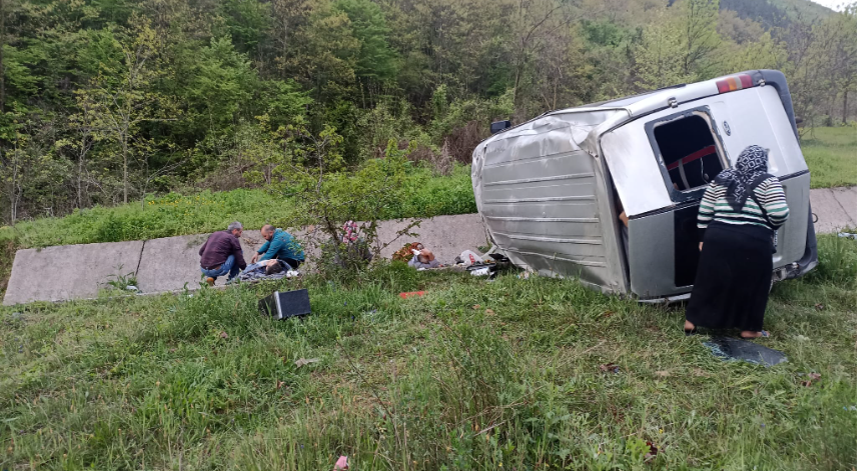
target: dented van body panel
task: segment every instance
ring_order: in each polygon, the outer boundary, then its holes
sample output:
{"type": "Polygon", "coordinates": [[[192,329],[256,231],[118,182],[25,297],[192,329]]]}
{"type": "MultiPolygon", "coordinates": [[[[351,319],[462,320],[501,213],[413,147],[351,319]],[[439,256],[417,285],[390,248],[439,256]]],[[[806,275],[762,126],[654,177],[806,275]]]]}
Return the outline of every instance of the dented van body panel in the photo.
{"type": "Polygon", "coordinates": [[[473,154],[472,178],[478,210],[497,249],[518,265],[549,276],[573,276],[605,292],[631,293],[643,300],[679,297],[691,291],[698,258],[696,216],[703,192],[719,171],[732,165],[742,149],[753,143],[770,149],[770,172],[782,180],[792,216],[780,230],[778,251],[773,256],[775,280],[803,275],[817,263],[809,197],[809,173],[799,147],[790,96],[783,75],[776,71],[751,71],[731,76],[578,108],[554,111],[494,135],[478,145],[473,154]],[[724,78],[745,86],[720,93],[724,78]],[[617,217],[622,207],[629,217],[627,232],[617,217]],[[627,234],[627,250],[622,239],[627,234]]]}

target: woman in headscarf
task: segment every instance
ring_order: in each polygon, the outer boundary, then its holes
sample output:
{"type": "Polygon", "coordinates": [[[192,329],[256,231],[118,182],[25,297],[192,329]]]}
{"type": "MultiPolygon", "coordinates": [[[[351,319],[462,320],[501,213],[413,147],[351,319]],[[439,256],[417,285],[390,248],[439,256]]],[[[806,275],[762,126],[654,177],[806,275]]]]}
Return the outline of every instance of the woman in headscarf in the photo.
{"type": "Polygon", "coordinates": [[[784,224],[790,214],[779,179],[767,173],[769,151],[753,144],[742,151],[733,167],[720,173],[707,189],[700,205],[698,221],[701,254],[695,282],[686,312],[685,333],[695,333],[696,327],[719,328],[739,328],[741,337],[749,339],[770,336],[762,327],[772,279],[772,254],[776,249],[776,230],[784,224]]]}

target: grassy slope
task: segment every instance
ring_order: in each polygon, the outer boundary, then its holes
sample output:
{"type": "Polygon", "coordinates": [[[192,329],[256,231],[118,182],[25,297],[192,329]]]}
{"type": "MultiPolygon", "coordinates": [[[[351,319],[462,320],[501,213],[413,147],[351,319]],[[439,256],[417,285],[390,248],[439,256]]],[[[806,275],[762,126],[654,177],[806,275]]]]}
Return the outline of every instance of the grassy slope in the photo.
{"type": "Polygon", "coordinates": [[[686,338],[680,330],[682,310],[645,306],[586,290],[574,281],[533,277],[526,281],[509,274],[492,283],[461,274],[415,272],[401,265],[386,266],[344,285],[310,279],[299,282],[310,289],[314,314],[304,321],[272,322],[258,318],[256,300],[274,287],[204,290],[191,296],[168,296],[29,306],[19,317],[0,309],[0,372],[0,469],[266,469],[289,470],[330,469],[339,453],[351,456],[353,469],[612,469],[843,470],[857,466],[857,412],[844,409],[857,404],[857,289],[857,243],[828,236],[821,238],[822,265],[811,277],[776,285],[765,324],[774,334],[765,344],[788,353],[789,363],[771,368],[717,361],[703,346],[704,336],[686,338]],[[661,450],[650,465],[643,465],[648,440],[661,450]],[[398,291],[427,289],[426,298],[399,299],[398,291]],[[300,358],[318,358],[321,362],[298,368],[293,362],[300,358]],[[802,385],[810,371],[822,375],[809,386],[802,385]],[[619,373],[602,372],[600,364],[617,364],[619,373]]]}
{"type": "Polygon", "coordinates": [[[812,188],[822,188],[857,185],[857,125],[848,127],[826,128],[816,128],[806,133],[802,143],[803,153],[812,174],[812,188]]]}
{"type": "MultiPolygon", "coordinates": [[[[14,238],[21,246],[31,247],[147,239],[210,232],[223,229],[230,221],[239,220],[247,227],[257,229],[267,222],[278,224],[288,218],[291,207],[288,199],[271,195],[262,190],[238,190],[216,193],[206,192],[189,196],[174,194],[147,200],[143,205],[139,202],[110,208],[101,207],[80,211],[62,218],[46,218],[17,223],[14,228],[6,227],[0,228],[0,241],[14,238]]],[[[410,198],[395,207],[386,208],[385,213],[380,215],[382,219],[428,215],[469,213],[476,211],[470,180],[470,166],[457,166],[450,177],[433,177],[430,171],[421,168],[414,171],[407,183],[412,189],[410,198]]]]}

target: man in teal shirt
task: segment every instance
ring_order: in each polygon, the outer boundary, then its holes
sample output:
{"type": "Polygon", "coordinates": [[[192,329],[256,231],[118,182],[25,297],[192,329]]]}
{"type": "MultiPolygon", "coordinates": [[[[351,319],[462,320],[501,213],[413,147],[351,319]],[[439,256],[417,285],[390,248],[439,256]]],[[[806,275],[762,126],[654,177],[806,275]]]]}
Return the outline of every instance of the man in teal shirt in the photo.
{"type": "Polygon", "coordinates": [[[280,228],[275,228],[271,225],[264,225],[261,230],[261,234],[266,241],[252,258],[251,263],[255,263],[271,259],[276,259],[286,261],[294,270],[306,259],[302,248],[292,235],[280,228]]]}

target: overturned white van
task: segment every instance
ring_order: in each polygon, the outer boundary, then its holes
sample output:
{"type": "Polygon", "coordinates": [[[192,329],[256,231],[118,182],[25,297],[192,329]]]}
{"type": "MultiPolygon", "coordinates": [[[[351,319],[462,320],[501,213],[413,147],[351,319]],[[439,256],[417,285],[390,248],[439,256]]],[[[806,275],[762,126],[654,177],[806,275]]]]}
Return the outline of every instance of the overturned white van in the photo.
{"type": "Polygon", "coordinates": [[[503,129],[479,144],[473,153],[472,178],[477,207],[495,247],[519,266],[553,276],[578,276],[581,281],[608,292],[633,294],[642,300],[674,300],[689,296],[697,270],[699,238],[696,223],[699,202],[708,184],[748,146],[755,144],[769,149],[769,172],[781,179],[792,215],[779,232],[778,250],[773,256],[773,281],[801,276],[817,265],[816,241],[809,198],[810,175],[800,148],[791,98],[784,75],[780,71],[758,70],[586,106],[549,112],[520,125],[503,129]],[[622,242],[621,207],[628,215],[627,250],[622,242]]]}

